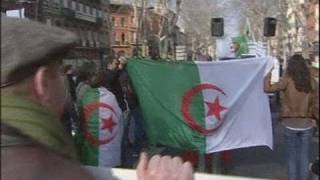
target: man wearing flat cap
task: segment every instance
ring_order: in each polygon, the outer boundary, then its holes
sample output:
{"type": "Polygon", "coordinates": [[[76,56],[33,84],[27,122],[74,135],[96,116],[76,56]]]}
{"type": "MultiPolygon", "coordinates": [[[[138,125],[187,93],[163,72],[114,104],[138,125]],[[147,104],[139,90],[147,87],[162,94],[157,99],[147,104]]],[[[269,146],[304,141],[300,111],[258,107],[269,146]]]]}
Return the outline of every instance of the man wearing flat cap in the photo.
{"type": "Polygon", "coordinates": [[[60,121],[65,101],[64,79],[60,67],[63,57],[73,46],[78,39],[73,33],[56,28],[39,24],[31,21],[13,18],[1,17],[1,156],[1,178],[6,179],[90,179],[89,174],[83,169],[77,161],[77,155],[70,135],[68,135],[60,121]]]}
{"type": "MultiPolygon", "coordinates": [[[[70,136],[63,127],[60,118],[63,112],[65,101],[65,91],[63,75],[60,68],[63,57],[73,48],[77,38],[73,33],[55,27],[43,25],[32,21],[1,16],[1,157],[1,179],[12,180],[47,179],[62,179],[71,180],[92,179],[89,173],[79,164],[76,151],[70,136]]],[[[138,178],[146,180],[163,178],[170,179],[177,177],[176,179],[192,179],[192,168],[189,163],[184,163],[178,158],[154,156],[149,161],[144,153],[138,167],[138,178]],[[174,163],[174,167],[168,165],[174,163]]]]}

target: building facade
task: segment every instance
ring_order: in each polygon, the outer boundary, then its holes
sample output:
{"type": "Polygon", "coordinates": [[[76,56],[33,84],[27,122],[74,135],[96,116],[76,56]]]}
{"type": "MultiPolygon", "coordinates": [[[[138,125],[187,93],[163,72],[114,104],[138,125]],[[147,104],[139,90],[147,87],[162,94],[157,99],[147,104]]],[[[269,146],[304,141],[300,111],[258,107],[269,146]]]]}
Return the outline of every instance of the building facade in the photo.
{"type": "Polygon", "coordinates": [[[319,62],[319,0],[310,0],[309,3],[307,18],[307,22],[308,38],[309,39],[312,41],[312,45],[310,47],[309,53],[314,60],[318,62],[319,62]]]}
{"type": "Polygon", "coordinates": [[[135,47],[136,47],[137,25],[136,27],[135,19],[134,10],[132,6],[128,4],[110,4],[111,20],[112,26],[112,30],[111,41],[113,54],[116,56],[123,56],[130,57],[133,55],[135,47]]]}
{"type": "MultiPolygon", "coordinates": [[[[134,7],[130,4],[126,4],[122,2],[115,1],[111,1],[110,7],[112,23],[113,26],[112,31],[112,47],[113,53],[117,56],[123,56],[130,57],[138,53],[143,56],[159,57],[159,40],[161,35],[161,24],[164,18],[168,18],[162,16],[159,7],[155,7],[151,6],[145,7],[143,12],[141,7],[134,7]],[[138,29],[138,22],[142,23],[141,26],[141,30],[138,29]],[[142,13],[141,18],[139,19],[140,12],[142,13]]],[[[175,36],[173,37],[175,46],[184,46],[186,43],[186,35],[182,32],[178,26],[174,26],[175,36]]],[[[170,13],[174,15],[173,11],[170,13]]]]}
{"type": "Polygon", "coordinates": [[[49,25],[56,26],[66,29],[75,33],[80,37],[76,47],[64,61],[66,63],[78,66],[85,61],[94,61],[99,67],[105,66],[104,58],[107,57],[110,50],[108,40],[109,34],[107,20],[108,15],[105,6],[108,6],[108,0],[93,0],[89,1],[83,0],[32,0],[27,1],[22,1],[18,3],[9,3],[13,1],[7,1],[7,4],[2,4],[2,11],[8,11],[16,8],[24,10],[24,17],[38,21],[49,25]]]}

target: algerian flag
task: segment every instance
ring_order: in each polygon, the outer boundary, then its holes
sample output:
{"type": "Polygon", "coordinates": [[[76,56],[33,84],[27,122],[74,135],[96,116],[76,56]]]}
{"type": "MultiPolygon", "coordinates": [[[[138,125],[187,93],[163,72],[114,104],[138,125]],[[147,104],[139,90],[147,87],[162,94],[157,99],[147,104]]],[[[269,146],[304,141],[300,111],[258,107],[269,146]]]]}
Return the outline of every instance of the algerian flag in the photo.
{"type": "Polygon", "coordinates": [[[122,124],[122,114],[115,97],[111,92],[104,88],[89,88],[85,93],[79,104],[82,117],[81,128],[76,137],[77,143],[79,146],[79,151],[82,163],[86,165],[97,166],[112,167],[120,165],[121,159],[121,141],[123,129],[122,124]]]}
{"type": "Polygon", "coordinates": [[[197,150],[203,153],[208,153],[238,148],[265,145],[272,148],[272,137],[271,118],[267,95],[263,92],[263,79],[266,69],[267,59],[252,59],[216,62],[172,62],[132,59],[128,64],[128,71],[139,100],[143,113],[148,137],[151,144],[160,144],[182,149],[197,150]]]}
{"type": "Polygon", "coordinates": [[[232,42],[238,44],[239,46],[239,48],[237,52],[236,53],[236,57],[239,57],[244,54],[248,54],[249,52],[248,41],[246,36],[236,36],[238,37],[233,37],[232,40],[232,42]]]}

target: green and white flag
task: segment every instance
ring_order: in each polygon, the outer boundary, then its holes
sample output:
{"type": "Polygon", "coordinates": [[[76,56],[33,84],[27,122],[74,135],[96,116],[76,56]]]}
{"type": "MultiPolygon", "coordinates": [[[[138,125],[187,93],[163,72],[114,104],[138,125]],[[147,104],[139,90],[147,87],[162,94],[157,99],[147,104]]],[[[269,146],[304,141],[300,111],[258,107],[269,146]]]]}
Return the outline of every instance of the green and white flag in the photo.
{"type": "Polygon", "coordinates": [[[273,144],[272,137],[271,117],[267,95],[263,92],[263,79],[265,74],[267,63],[267,59],[252,59],[216,62],[164,62],[145,60],[133,59],[128,62],[128,71],[139,100],[144,116],[147,134],[149,139],[152,144],[160,144],[182,149],[196,150],[205,153],[209,153],[226,150],[245,147],[265,145],[271,148],[273,144]]]}
{"type": "Polygon", "coordinates": [[[246,54],[250,53],[249,52],[248,41],[247,36],[236,36],[238,37],[233,37],[232,40],[232,42],[238,44],[239,47],[237,48],[239,48],[236,53],[235,56],[237,57],[241,57],[241,55],[246,54]]]}
{"type": "Polygon", "coordinates": [[[104,88],[89,88],[84,94],[82,99],[80,99],[79,103],[80,111],[82,115],[81,129],[76,135],[76,143],[78,144],[81,161],[84,165],[98,166],[109,167],[114,167],[120,165],[121,159],[121,142],[123,130],[122,114],[121,110],[118,105],[117,101],[115,97],[111,92],[104,88]]]}

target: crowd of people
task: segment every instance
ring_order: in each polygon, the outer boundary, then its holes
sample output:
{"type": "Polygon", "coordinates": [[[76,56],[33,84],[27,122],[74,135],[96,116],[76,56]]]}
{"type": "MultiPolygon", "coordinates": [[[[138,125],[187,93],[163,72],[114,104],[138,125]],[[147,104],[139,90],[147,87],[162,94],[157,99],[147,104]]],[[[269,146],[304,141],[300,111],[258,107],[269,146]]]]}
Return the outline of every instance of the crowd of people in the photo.
{"type": "Polygon", "coordinates": [[[126,70],[127,59],[121,56],[112,58],[108,63],[106,68],[102,70],[98,70],[94,63],[86,62],[76,69],[70,65],[64,65],[64,72],[67,90],[68,103],[64,112],[65,126],[67,131],[71,134],[77,136],[77,132],[81,132],[84,130],[81,124],[84,120],[83,113],[82,114],[85,104],[80,102],[88,96],[91,89],[102,88],[115,97],[111,103],[109,98],[107,102],[101,102],[107,104],[114,103],[120,108],[121,114],[120,122],[123,126],[121,131],[122,139],[117,143],[121,144],[122,153],[117,155],[122,157],[121,163],[116,164],[119,165],[123,165],[127,164],[129,154],[128,149],[132,150],[131,154],[132,158],[138,158],[140,152],[141,152],[147,141],[145,131],[143,125],[142,113],[136,96],[131,85],[128,74],[126,70]]]}
{"type": "MultiPolygon", "coordinates": [[[[140,159],[137,168],[138,178],[146,180],[151,179],[193,179],[193,170],[191,164],[178,157],[160,156],[147,157],[145,153],[141,153],[147,142],[142,113],[138,100],[131,83],[126,67],[128,60],[124,57],[115,57],[109,60],[105,69],[100,69],[93,63],[85,63],[77,69],[69,65],[62,65],[62,60],[74,46],[78,38],[70,32],[61,29],[40,24],[26,20],[5,17],[1,17],[2,40],[1,71],[1,131],[2,175],[5,179],[68,179],[88,179],[92,178],[80,165],[86,165],[110,167],[118,167],[126,163],[127,159],[128,149],[132,148],[132,156],[140,159]],[[94,110],[98,115],[105,116],[95,121],[94,110]]],[[[295,54],[289,59],[287,69],[279,81],[273,84],[270,83],[271,73],[265,77],[264,88],[265,92],[270,93],[281,92],[281,122],[285,129],[284,134],[287,153],[288,178],[292,180],[297,179],[301,180],[308,179],[310,169],[315,170],[318,162],[310,166],[309,154],[311,139],[319,117],[318,82],[319,67],[309,68],[303,56],[295,54]]]]}
{"type": "MultiPolygon", "coordinates": [[[[64,79],[70,79],[70,67],[61,68],[63,60],[74,46],[78,39],[72,32],[24,19],[12,18],[1,16],[1,156],[1,178],[10,180],[11,179],[93,179],[92,175],[85,169],[79,159],[83,160],[79,155],[79,150],[71,136],[73,124],[77,124],[77,118],[81,119],[79,128],[84,121],[81,106],[77,107],[80,99],[86,97],[86,93],[90,93],[95,88],[102,88],[106,95],[111,98],[109,105],[115,101],[117,94],[111,94],[114,87],[108,90],[105,83],[106,79],[93,74],[80,73],[75,84],[64,79]],[[75,91],[66,91],[66,86],[73,86],[77,85],[75,91]],[[71,118],[74,122],[64,121],[71,118]],[[89,77],[93,75],[95,81],[89,77]]],[[[155,179],[193,179],[193,169],[190,163],[184,162],[178,157],[173,157],[156,155],[152,156],[142,153],[137,168],[138,179],[148,180],[155,179]]],[[[121,103],[116,102],[114,106],[106,106],[118,115],[117,110],[121,111],[121,103]]],[[[112,130],[113,122],[109,121],[102,127],[112,130]]],[[[90,69],[87,65],[84,69],[90,69]]],[[[125,75],[115,74],[121,77],[125,75]]]]}

